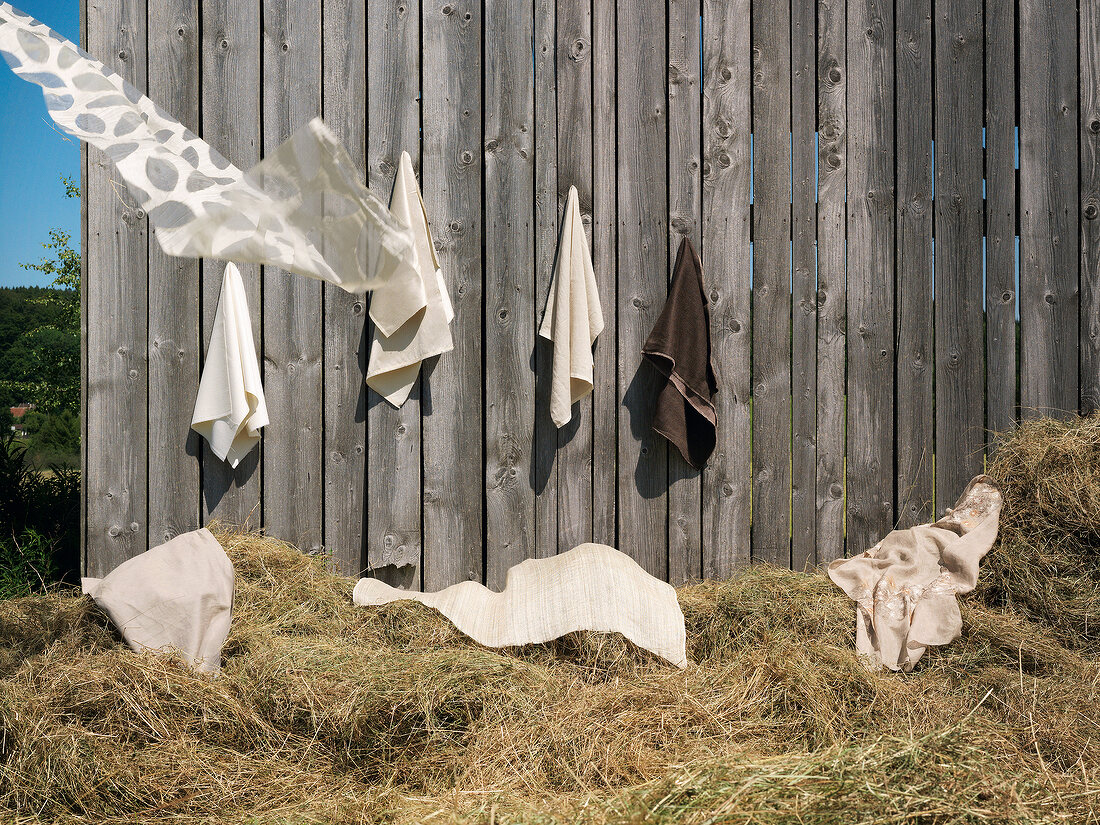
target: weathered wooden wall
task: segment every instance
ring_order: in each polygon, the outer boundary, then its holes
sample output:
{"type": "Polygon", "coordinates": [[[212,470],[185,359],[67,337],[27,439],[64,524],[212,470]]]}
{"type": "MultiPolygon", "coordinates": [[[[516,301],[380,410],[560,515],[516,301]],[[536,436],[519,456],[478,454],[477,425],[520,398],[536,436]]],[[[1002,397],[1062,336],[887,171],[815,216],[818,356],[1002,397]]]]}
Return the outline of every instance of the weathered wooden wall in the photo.
{"type": "Polygon", "coordinates": [[[385,199],[402,149],[413,155],[455,310],[455,350],[427,366],[407,405],[396,411],[364,387],[368,299],[270,268],[243,267],[271,415],[262,446],[232,473],[187,428],[219,289],[222,263],[165,258],[101,152],[86,153],[86,568],[91,575],[212,517],[251,524],[310,549],[328,548],[349,573],[371,567],[403,586],[437,588],[467,577],[499,586],[509,565],[591,540],[617,545],[661,578],[722,577],[754,558],[801,568],[866,548],[896,523],[916,524],[940,513],[982,463],[988,435],[1023,416],[1100,407],[1100,0],[666,0],[293,0],[84,0],[86,46],[245,169],[311,116],[322,114],[385,199]],[[677,245],[685,234],[700,248],[712,310],[712,337],[720,383],[718,447],[706,471],[694,472],[649,428],[655,376],[638,352],[662,306],[677,245]],[[547,417],[549,348],[535,336],[551,275],[561,211],[570,184],[578,187],[608,324],[596,349],[596,389],[560,432],[547,417]]]}

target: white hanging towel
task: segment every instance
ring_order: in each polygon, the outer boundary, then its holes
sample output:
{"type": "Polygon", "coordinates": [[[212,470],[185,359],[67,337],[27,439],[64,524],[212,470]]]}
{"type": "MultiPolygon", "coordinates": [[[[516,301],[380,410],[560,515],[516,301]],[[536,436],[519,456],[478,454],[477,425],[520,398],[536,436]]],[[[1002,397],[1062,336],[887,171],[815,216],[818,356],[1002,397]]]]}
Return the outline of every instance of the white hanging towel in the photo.
{"type": "Polygon", "coordinates": [[[214,454],[235,468],[260,439],[260,429],[269,422],[243,282],[235,264],[229,262],[225,269],[209,347],[199,387],[191,426],[208,441],[214,454]]]}
{"type": "Polygon", "coordinates": [[[118,629],[129,646],[135,651],[156,650],[174,655],[199,672],[218,673],[221,665],[221,649],[230,629],[234,586],[234,568],[220,544],[206,528],[176,536],[166,543],[123,562],[102,579],[82,578],[82,591],[90,595],[118,629]]]}
{"type": "Polygon", "coordinates": [[[156,238],[166,254],[267,264],[336,284],[352,294],[372,289],[415,268],[411,234],[367,188],[344,148],[319,118],[307,122],[251,171],[244,173],[129,83],[56,32],[6,3],[0,2],[0,55],[20,78],[41,86],[48,113],[62,130],[105,152],[156,231],[156,238]]]}
{"type": "Polygon", "coordinates": [[[550,392],[550,414],[555,426],[560,428],[571,420],[571,406],[593,390],[593,358],[592,347],[604,324],[590,252],[582,221],[576,187],[570,186],[561,231],[557,258],[539,335],[553,342],[553,351],[550,392]]]}
{"type": "Polygon", "coordinates": [[[435,253],[426,213],[409,154],[402,151],[389,208],[394,217],[411,227],[414,243],[416,271],[406,270],[374,291],[371,298],[370,315],[375,325],[366,380],[370,387],[395,407],[400,407],[407,399],[424,360],[452,350],[453,342],[449,325],[453,318],[453,310],[435,253]]]}
{"type": "Polygon", "coordinates": [[[685,620],[674,587],[652,576],[626,554],[606,545],[585,543],[559,555],[524,561],[507,570],[505,590],[497,594],[477,582],[463,581],[436,593],[402,591],[374,578],[361,578],[353,590],[353,602],[360,606],[374,606],[400,600],[415,600],[439,611],[461,631],[480,644],[494,648],[546,642],[575,631],[618,632],[637,645],[681,668],[687,667],[685,620]]]}

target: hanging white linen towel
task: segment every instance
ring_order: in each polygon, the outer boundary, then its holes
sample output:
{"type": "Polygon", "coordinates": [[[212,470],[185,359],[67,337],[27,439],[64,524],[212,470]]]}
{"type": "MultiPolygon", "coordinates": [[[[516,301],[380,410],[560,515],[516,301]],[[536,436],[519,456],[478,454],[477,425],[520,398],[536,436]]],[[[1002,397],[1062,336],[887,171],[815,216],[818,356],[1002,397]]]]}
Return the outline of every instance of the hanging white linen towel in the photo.
{"type": "Polygon", "coordinates": [[[269,422],[243,282],[235,264],[229,262],[225,269],[209,347],[199,387],[191,426],[209,442],[212,452],[235,468],[244,457],[260,441],[260,429],[269,422]]]}
{"type": "Polygon", "coordinates": [[[414,243],[416,271],[406,270],[377,289],[371,296],[370,315],[375,325],[366,380],[368,385],[395,407],[399,407],[407,400],[424,360],[453,350],[453,342],[449,325],[453,318],[453,310],[435,253],[426,213],[409,154],[402,151],[389,210],[399,220],[411,227],[414,243]]]}
{"type": "Polygon", "coordinates": [[[604,323],[591,256],[582,221],[576,187],[570,186],[560,236],[558,252],[548,298],[539,332],[540,336],[553,342],[553,351],[550,390],[550,415],[556,427],[562,427],[572,419],[571,406],[593,390],[593,344],[603,329],[604,323]]]}
{"type": "Polygon", "coordinates": [[[374,606],[400,600],[414,600],[438,610],[460,630],[480,644],[493,648],[546,642],[576,631],[619,632],[633,643],[681,668],[687,667],[685,620],[673,586],[652,576],[626,554],[605,545],[586,543],[556,556],[523,561],[508,570],[505,589],[497,594],[477,582],[463,581],[436,593],[402,591],[374,578],[362,578],[353,589],[353,602],[360,606],[374,606]]]}
{"type": "Polygon", "coordinates": [[[319,118],[307,122],[251,171],[244,173],[124,79],[56,32],[6,3],[0,2],[0,55],[20,78],[41,86],[48,113],[62,130],[105,152],[156,231],[155,236],[166,254],[267,264],[336,284],[352,294],[372,289],[415,268],[411,234],[367,188],[343,146],[319,118]]]}
{"type": "Polygon", "coordinates": [[[221,649],[230,629],[235,575],[232,564],[219,543],[206,528],[176,536],[166,543],[123,562],[102,579],[82,578],[82,588],[108,616],[131,648],[139,652],[147,649],[163,651],[175,655],[199,672],[216,673],[220,671],[221,649]]]}

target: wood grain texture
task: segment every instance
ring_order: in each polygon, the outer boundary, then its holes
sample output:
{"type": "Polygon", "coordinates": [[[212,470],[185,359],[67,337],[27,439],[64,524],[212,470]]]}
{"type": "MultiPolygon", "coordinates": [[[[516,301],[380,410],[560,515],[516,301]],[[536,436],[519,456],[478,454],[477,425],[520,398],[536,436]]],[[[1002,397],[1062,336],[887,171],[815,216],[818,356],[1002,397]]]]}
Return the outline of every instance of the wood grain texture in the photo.
{"type": "Polygon", "coordinates": [[[1021,414],[1025,417],[1066,414],[1078,407],[1078,158],[1076,16],[1073,4],[1039,0],[1019,0],[1019,30],[1026,33],[1019,43],[1020,167],[1020,360],[1021,414]]]}
{"type": "Polygon", "coordinates": [[[434,591],[464,579],[482,580],[483,568],[482,472],[482,301],[481,160],[482,156],[481,85],[470,78],[481,78],[481,7],[472,0],[453,0],[445,4],[422,6],[422,74],[428,81],[422,91],[422,164],[425,202],[443,272],[455,310],[453,327],[454,351],[440,358],[422,387],[423,486],[423,587],[434,591]]]}
{"type": "MultiPolygon", "coordinates": [[[[557,21],[559,13],[556,0],[534,0],[533,36],[534,40],[534,194],[532,207],[534,243],[534,300],[532,308],[536,332],[541,323],[549,291],[559,237],[558,180],[557,21]]],[[[534,521],[534,554],[540,558],[553,555],[560,551],[559,534],[558,479],[559,471],[558,431],[549,413],[553,344],[536,335],[531,360],[534,371],[534,418],[530,484],[535,498],[534,521]]]]}
{"type": "Polygon", "coordinates": [[[982,471],[984,462],[984,426],[983,287],[977,275],[982,269],[983,204],[982,199],[983,159],[982,147],[983,91],[979,84],[958,82],[960,78],[980,76],[983,64],[982,0],[942,0],[936,4],[935,39],[936,80],[935,161],[935,231],[936,459],[936,517],[952,505],[972,477],[982,471]]]}
{"type": "MultiPolygon", "coordinates": [[[[81,430],[80,453],[81,457],[80,498],[80,557],[79,568],[81,575],[92,575],[88,568],[89,558],[87,504],[88,477],[91,466],[88,460],[88,429],[89,329],[88,268],[90,242],[89,221],[89,149],[86,143],[80,143],[80,185],[81,189],[80,210],[80,248],[82,277],[80,281],[81,339],[81,392],[80,396],[81,412],[81,430]]],[[[87,23],[88,15],[87,0],[81,0],[79,7],[79,46],[88,51],[87,23]]]]}
{"type": "MultiPolygon", "coordinates": [[[[150,547],[201,526],[200,472],[203,439],[189,428],[199,381],[200,331],[200,267],[198,259],[168,257],[154,239],[148,245],[148,369],[149,373],[148,458],[148,524],[150,547]]],[[[196,134],[200,132],[199,89],[201,69],[198,0],[166,0],[148,5],[148,80],[150,97],[196,134]]]]}
{"type": "MultiPolygon", "coordinates": [[[[264,520],[268,533],[314,553],[322,548],[322,502],[323,480],[322,449],[323,408],[322,357],[323,336],[317,320],[322,317],[322,283],[272,267],[263,268],[263,349],[265,394],[272,421],[266,428],[263,458],[264,486],[264,520]]],[[[321,111],[321,0],[263,0],[263,140],[265,153],[270,153],[321,111]]]]}
{"type": "MultiPolygon", "coordinates": [[[[570,186],[576,186],[585,232],[592,247],[593,169],[592,39],[591,0],[558,0],[556,23],[557,181],[556,193],[557,215],[563,215],[570,186]]],[[[593,401],[590,394],[572,407],[572,421],[557,432],[557,551],[562,552],[592,540],[593,502],[593,401]]],[[[594,382],[604,384],[612,380],[609,374],[594,372],[594,382]]],[[[600,293],[601,304],[606,310],[610,307],[606,294],[600,293]]]]}
{"type": "MultiPolygon", "coordinates": [[[[125,560],[147,550],[147,385],[148,238],[147,221],[104,153],[96,148],[89,150],[86,196],[89,200],[86,323],[88,347],[86,491],[87,575],[99,578],[125,560]]],[[[107,0],[87,6],[87,50],[140,90],[146,90],[146,5],[129,0],[107,0]]]]}
{"type": "Polygon", "coordinates": [[[753,348],[752,371],[753,405],[753,517],[752,544],[753,559],[783,566],[790,565],[791,353],[791,187],[790,6],[766,0],[755,0],[753,7],[753,86],[752,121],[754,140],[753,179],[753,348]]]}
{"type": "Polygon", "coordinates": [[[791,109],[792,209],[791,402],[791,567],[804,571],[816,563],[816,516],[817,292],[816,227],[817,107],[816,4],[815,0],[791,0],[791,109]]]}
{"type": "Polygon", "coordinates": [[[1082,414],[1088,414],[1100,409],[1100,0],[1081,0],[1079,25],[1080,103],[1080,193],[1081,213],[1080,306],[1080,404],[1082,414]]]}
{"type": "MultiPolygon", "coordinates": [[[[368,431],[366,541],[367,562],[374,575],[395,586],[419,590],[421,581],[421,400],[423,383],[433,364],[422,365],[421,374],[405,403],[397,410],[364,385],[365,367],[355,374],[359,387],[366,391],[368,431]]],[[[379,33],[368,40],[366,79],[368,183],[371,189],[388,203],[402,152],[408,150],[415,166],[420,167],[420,1],[398,0],[367,4],[367,31],[379,33]]],[[[367,343],[374,332],[367,319],[363,336],[367,343]]],[[[364,343],[362,359],[366,361],[370,344],[364,343]]],[[[437,222],[430,223],[435,238],[437,222]]]]}
{"type": "Polygon", "coordinates": [[[592,398],[593,442],[592,469],[593,508],[593,541],[618,546],[617,519],[618,483],[617,458],[618,429],[617,268],[617,94],[616,41],[617,13],[615,0],[592,0],[592,122],[593,134],[592,201],[593,217],[592,249],[594,270],[606,325],[596,344],[594,355],[594,374],[596,378],[592,398]]]}
{"type": "Polygon", "coordinates": [[[899,526],[907,527],[932,521],[935,420],[933,414],[934,343],[933,339],[932,156],[933,77],[931,0],[898,0],[896,7],[896,82],[898,111],[905,113],[897,119],[896,217],[897,241],[897,315],[896,414],[897,514],[899,526]]]}
{"type": "Polygon", "coordinates": [[[817,336],[817,481],[816,529],[817,561],[820,566],[845,555],[846,356],[847,310],[846,254],[847,124],[847,38],[844,0],[819,0],[817,57],[818,87],[818,196],[817,219],[818,251],[817,336]]]}
{"type": "MultiPolygon", "coordinates": [[[[364,378],[368,348],[365,326],[367,296],[351,294],[334,285],[324,284],[323,290],[323,442],[322,455],[324,488],[323,541],[338,569],[345,575],[358,576],[364,568],[365,527],[367,522],[366,471],[367,454],[366,407],[367,394],[364,378]]],[[[348,151],[359,170],[366,169],[367,99],[366,41],[362,34],[366,25],[366,11],[361,0],[322,0],[322,108],[325,121],[348,151]]],[[[403,487],[397,474],[389,476],[401,489],[402,498],[414,494],[416,528],[419,528],[419,453],[413,485],[403,487]]],[[[374,40],[375,50],[381,50],[395,39],[388,35],[374,40]]],[[[418,553],[411,570],[402,567],[401,574],[418,578],[418,553]]],[[[418,409],[414,409],[415,429],[419,430],[418,409]]],[[[400,70],[405,66],[395,62],[386,65],[400,70]]],[[[381,440],[376,450],[380,453],[385,442],[381,440]]],[[[372,81],[378,79],[380,74],[371,74],[372,81]]]]}
{"type": "Polygon", "coordinates": [[[985,46],[985,169],[986,375],[986,425],[988,433],[1006,432],[1015,424],[1018,404],[1017,383],[1017,302],[1016,229],[1017,215],[1016,134],[1017,112],[1015,67],[1016,63],[1015,5],[986,0],[984,19],[985,46]]]}
{"type": "MultiPolygon", "coordinates": [[[[260,58],[261,60],[260,1],[202,0],[202,137],[216,150],[241,169],[249,169],[260,160],[260,58]]],[[[263,444],[258,445],[234,469],[214,455],[204,439],[202,447],[203,521],[218,519],[227,523],[257,528],[264,523],[261,498],[263,444]]],[[[225,265],[222,261],[207,259],[202,262],[201,340],[204,350],[208,346],[218,303],[225,265]]],[[[238,264],[249,308],[256,353],[262,357],[262,334],[261,269],[256,264],[238,264]]]]}
{"type": "Polygon", "coordinates": [[[873,545],[893,527],[894,478],[893,461],[894,429],[894,144],[894,43],[893,4],[884,0],[851,0],[847,6],[848,120],[847,231],[848,313],[847,483],[847,543],[849,551],[861,551],[873,545]]]}
{"type": "Polygon", "coordinates": [[[659,380],[657,371],[640,357],[642,347],[663,306],[667,291],[667,204],[666,151],[667,110],[665,80],[667,43],[651,34],[667,30],[664,5],[618,3],[617,52],[618,90],[617,106],[618,160],[618,362],[619,410],[618,483],[619,547],[651,574],[664,579],[667,571],[667,442],[650,428],[659,380]]]}
{"type": "MultiPolygon", "coordinates": [[[[701,202],[702,182],[701,161],[700,28],[700,0],[671,0],[668,4],[668,195],[669,227],[667,272],[671,274],[682,238],[688,237],[698,251],[701,246],[701,202]]],[[[669,580],[675,584],[699,580],[702,572],[702,531],[701,472],[691,467],[672,444],[668,444],[668,536],[669,580]]]]}
{"type": "Polygon", "coordinates": [[[727,578],[750,561],[751,364],[750,228],[749,209],[751,170],[750,126],[751,100],[750,0],[703,0],[703,124],[702,259],[705,284],[710,302],[712,351],[719,390],[716,397],[717,445],[703,477],[703,505],[702,574],[704,578],[727,578]]]}
{"type": "Polygon", "coordinates": [[[502,590],[508,568],[534,555],[534,495],[529,481],[534,412],[534,384],[529,362],[535,346],[534,289],[534,242],[531,205],[534,195],[533,102],[533,66],[530,53],[533,31],[533,0],[488,0],[485,4],[484,85],[484,173],[483,186],[485,249],[484,267],[485,293],[484,378],[485,394],[486,586],[502,590]]]}
{"type": "Polygon", "coordinates": [[[846,102],[848,85],[847,32],[844,0],[818,0],[817,7],[817,464],[817,564],[822,564],[845,557],[845,471],[847,399],[847,358],[848,300],[846,270],[846,221],[845,200],[848,172],[848,127],[846,102]]]}

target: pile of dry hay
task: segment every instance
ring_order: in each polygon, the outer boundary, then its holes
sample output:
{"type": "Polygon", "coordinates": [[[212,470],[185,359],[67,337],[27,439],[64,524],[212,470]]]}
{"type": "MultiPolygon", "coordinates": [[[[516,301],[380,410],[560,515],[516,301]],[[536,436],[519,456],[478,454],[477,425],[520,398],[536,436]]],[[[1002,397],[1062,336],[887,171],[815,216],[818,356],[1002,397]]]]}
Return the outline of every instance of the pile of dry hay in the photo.
{"type": "MultiPolygon", "coordinates": [[[[619,637],[581,634],[547,645],[503,652],[482,649],[464,638],[437,614],[412,602],[365,610],[350,604],[351,581],[327,574],[321,562],[257,534],[218,533],[237,569],[236,613],[221,679],[202,678],[162,658],[127,651],[89,600],[64,594],[0,604],[0,818],[21,822],[335,823],[390,822],[978,823],[1094,822],[1100,810],[1100,669],[1083,651],[1092,640],[1075,623],[1098,599],[1093,556],[1076,557],[1096,533],[1084,523],[1099,511],[1092,489],[1057,499],[1045,480],[1000,477],[1007,495],[1005,544],[990,555],[986,603],[970,598],[964,608],[965,636],[947,648],[930,651],[912,675],[867,672],[853,651],[851,603],[823,577],[755,567],[733,581],[681,588],[692,666],[681,672],[641,653],[619,637]],[[1036,562],[1056,578],[1084,577],[1076,613],[1064,613],[1074,592],[1037,587],[1036,562]],[[1074,526],[1074,537],[1053,536],[1038,550],[1024,546],[1033,524],[1074,526]]],[[[1055,448],[1078,436],[1100,442],[1100,423],[1030,425],[1003,447],[995,472],[1047,470],[1055,448]],[[1044,458],[1033,442],[1050,440],[1044,458]]],[[[1061,477],[1095,485],[1100,462],[1070,463],[1061,477]]]]}

